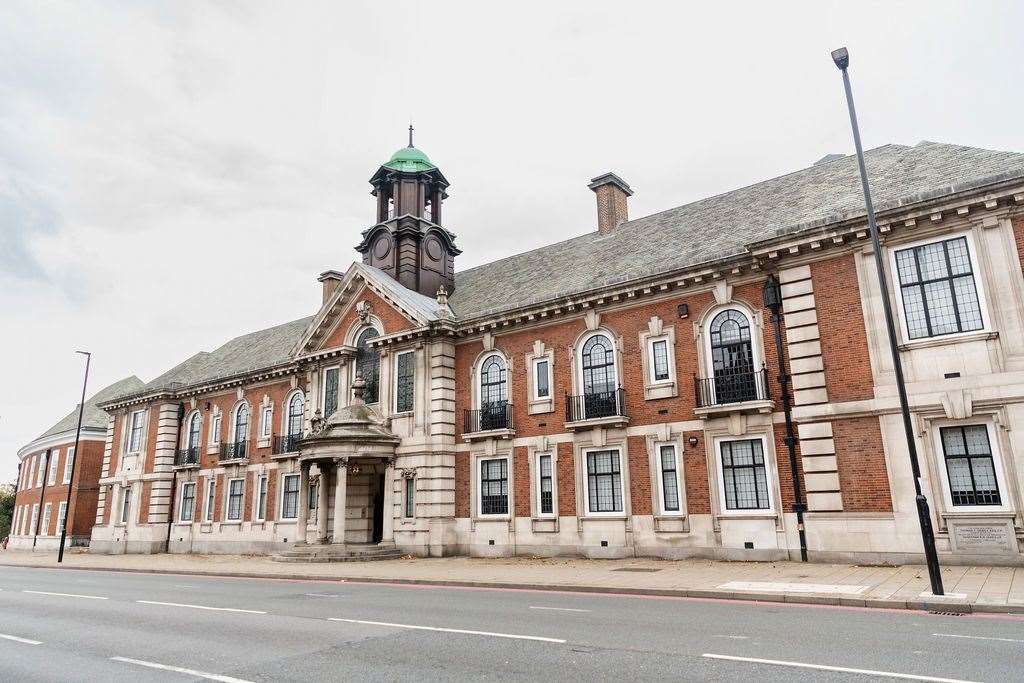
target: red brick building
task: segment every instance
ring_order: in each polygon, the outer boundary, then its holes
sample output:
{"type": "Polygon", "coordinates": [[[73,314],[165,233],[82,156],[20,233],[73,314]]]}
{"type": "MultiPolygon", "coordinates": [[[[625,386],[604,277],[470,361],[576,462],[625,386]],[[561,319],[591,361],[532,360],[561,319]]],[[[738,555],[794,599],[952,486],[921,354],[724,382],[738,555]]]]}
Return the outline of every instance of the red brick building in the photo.
{"type": "Polygon", "coordinates": [[[101,404],[109,413],[92,550],[111,552],[280,552],[285,559],[314,554],[545,555],[784,558],[800,554],[795,505],[806,505],[806,541],[811,559],[898,562],[920,559],[922,544],[879,297],[890,296],[900,318],[900,340],[922,461],[922,486],[930,498],[942,561],[1021,563],[1023,454],[1019,433],[1024,397],[1024,155],[927,142],[913,146],[887,145],[866,153],[892,291],[879,291],[854,157],[832,155],[793,173],[638,219],[628,219],[629,185],[611,172],[593,179],[598,225],[575,238],[464,271],[457,268],[457,234],[442,220],[448,180],[424,154],[411,146],[396,153],[370,180],[376,200],[375,223],[354,240],[362,262],[320,275],[324,303],[312,316],[237,338],[211,352],[199,353],[144,386],[101,404]],[[769,275],[782,283],[781,355],[761,292],[769,275]],[[791,375],[797,472],[790,466],[779,376],[791,375]]]}
{"type": "Polygon", "coordinates": [[[15,503],[9,547],[13,549],[54,549],[58,547],[63,526],[67,522],[66,547],[88,545],[94,521],[99,490],[98,481],[106,436],[107,414],[96,406],[100,402],[143,386],[143,382],[133,375],[105,388],[88,399],[82,412],[82,428],[77,451],[75,445],[79,413],[78,407],[18,452],[19,461],[15,503]],[[69,506],[68,487],[72,487],[69,506]]]}

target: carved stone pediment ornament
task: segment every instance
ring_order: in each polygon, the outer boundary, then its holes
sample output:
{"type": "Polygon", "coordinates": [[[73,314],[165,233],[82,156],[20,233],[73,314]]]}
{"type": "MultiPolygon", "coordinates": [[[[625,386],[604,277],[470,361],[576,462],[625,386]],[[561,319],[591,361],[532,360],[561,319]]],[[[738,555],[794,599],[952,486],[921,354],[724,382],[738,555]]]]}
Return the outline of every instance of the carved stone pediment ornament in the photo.
{"type": "Polygon", "coordinates": [[[356,308],[359,319],[363,323],[367,322],[372,311],[372,305],[369,301],[363,300],[358,302],[356,308]]]}
{"type": "Polygon", "coordinates": [[[321,410],[317,408],[311,420],[311,435],[316,435],[322,432],[326,423],[325,419],[323,417],[321,410]]]}
{"type": "Polygon", "coordinates": [[[414,478],[416,473],[416,468],[402,468],[400,471],[402,478],[409,479],[414,478]]]}

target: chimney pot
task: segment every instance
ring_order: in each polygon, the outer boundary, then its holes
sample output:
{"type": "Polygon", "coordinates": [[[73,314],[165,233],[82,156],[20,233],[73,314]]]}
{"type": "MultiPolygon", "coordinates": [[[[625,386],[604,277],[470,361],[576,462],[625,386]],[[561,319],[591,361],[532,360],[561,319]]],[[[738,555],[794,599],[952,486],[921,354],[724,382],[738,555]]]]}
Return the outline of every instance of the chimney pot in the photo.
{"type": "Polygon", "coordinates": [[[335,270],[329,270],[320,274],[318,280],[323,284],[322,303],[326,302],[338,287],[345,275],[335,270]]]}
{"type": "Polygon", "coordinates": [[[588,187],[595,192],[597,201],[598,223],[598,231],[602,234],[610,233],[619,225],[628,220],[628,197],[634,193],[629,185],[621,178],[613,172],[609,172],[591,179],[588,187]]]}

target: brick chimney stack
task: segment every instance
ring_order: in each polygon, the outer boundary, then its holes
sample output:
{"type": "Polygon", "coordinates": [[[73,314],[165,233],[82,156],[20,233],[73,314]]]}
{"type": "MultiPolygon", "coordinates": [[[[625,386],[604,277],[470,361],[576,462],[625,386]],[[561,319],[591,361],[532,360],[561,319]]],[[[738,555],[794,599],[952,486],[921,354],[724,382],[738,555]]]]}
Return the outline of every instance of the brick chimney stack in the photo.
{"type": "Polygon", "coordinates": [[[344,274],[334,270],[329,270],[322,273],[318,278],[323,286],[322,303],[325,303],[334,292],[344,278],[344,274]]]}
{"type": "Polygon", "coordinates": [[[598,225],[598,231],[602,234],[608,234],[619,225],[628,220],[628,197],[634,193],[627,183],[614,173],[608,172],[592,179],[588,187],[595,192],[597,201],[598,225]]]}

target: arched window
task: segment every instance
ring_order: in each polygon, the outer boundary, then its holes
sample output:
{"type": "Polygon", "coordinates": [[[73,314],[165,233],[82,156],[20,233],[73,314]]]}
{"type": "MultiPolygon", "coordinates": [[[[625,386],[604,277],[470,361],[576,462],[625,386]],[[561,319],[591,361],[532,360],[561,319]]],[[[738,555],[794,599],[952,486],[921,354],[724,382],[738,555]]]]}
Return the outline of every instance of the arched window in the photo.
{"type": "Polygon", "coordinates": [[[750,321],[746,314],[737,309],[727,309],[715,315],[709,326],[712,372],[714,379],[716,403],[732,403],[756,399],[758,376],[756,371],[751,336],[750,321]]]}
{"type": "Polygon", "coordinates": [[[249,422],[249,408],[247,403],[242,403],[236,408],[235,415],[233,437],[233,442],[229,448],[233,450],[227,454],[229,458],[244,458],[247,454],[247,438],[249,422]]]}
{"type": "Polygon", "coordinates": [[[623,407],[618,384],[614,344],[610,337],[601,332],[589,337],[583,344],[580,360],[583,394],[581,407],[576,399],[572,405],[572,413],[576,419],[584,418],[588,419],[612,416],[620,414],[623,407]]]}
{"type": "Polygon", "coordinates": [[[365,402],[369,404],[377,403],[379,399],[379,375],[380,357],[378,351],[369,347],[369,342],[380,335],[375,328],[367,327],[359,333],[356,340],[357,354],[355,370],[356,375],[362,377],[365,383],[364,396],[365,402]]]}
{"type": "Polygon", "coordinates": [[[187,439],[186,446],[189,451],[200,448],[201,443],[201,437],[200,433],[201,429],[201,420],[199,412],[194,412],[191,417],[188,424],[187,439]]]}
{"type": "Polygon", "coordinates": [[[301,434],[304,408],[304,398],[302,392],[297,392],[293,394],[288,403],[287,412],[287,420],[286,431],[288,436],[293,436],[301,434]]]}
{"type": "Polygon", "coordinates": [[[481,365],[480,376],[480,430],[508,428],[507,414],[508,400],[507,366],[503,357],[497,354],[493,354],[484,359],[481,365]]]}

